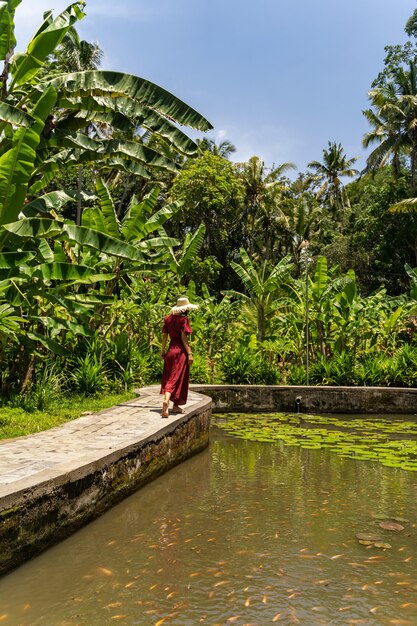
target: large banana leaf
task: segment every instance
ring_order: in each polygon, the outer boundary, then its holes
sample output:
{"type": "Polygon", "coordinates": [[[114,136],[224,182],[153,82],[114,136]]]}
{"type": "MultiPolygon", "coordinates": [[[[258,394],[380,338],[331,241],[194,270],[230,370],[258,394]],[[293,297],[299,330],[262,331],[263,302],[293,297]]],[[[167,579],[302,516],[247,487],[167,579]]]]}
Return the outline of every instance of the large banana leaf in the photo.
{"type": "Polygon", "coordinates": [[[82,9],[85,5],[84,0],[79,0],[67,8],[54,20],[50,11],[45,14],[43,23],[30,42],[25,53],[16,55],[11,66],[11,73],[12,79],[10,87],[10,92],[15,87],[31,81],[43,66],[49,55],[53,53],[73,24],[84,17],[84,13],[82,9]]]}
{"type": "Polygon", "coordinates": [[[44,218],[27,218],[3,225],[3,229],[20,237],[30,239],[46,237],[51,239],[58,238],[62,231],[62,224],[56,220],[44,218]]]}
{"type": "MultiPolygon", "coordinates": [[[[129,134],[133,135],[135,128],[134,122],[121,113],[113,111],[98,111],[95,107],[99,105],[94,105],[94,110],[82,110],[77,112],[69,110],[64,112],[56,123],[55,128],[55,136],[62,130],[66,134],[70,131],[74,131],[84,130],[90,125],[98,124],[97,125],[110,127],[129,134]]],[[[90,109],[93,107],[90,101],[90,109]]]]}
{"type": "Polygon", "coordinates": [[[290,272],[293,268],[293,264],[289,255],[280,260],[274,267],[267,278],[264,282],[264,291],[265,293],[277,290],[277,285],[282,282],[282,279],[289,276],[290,272]]]}
{"type": "MultiPolygon", "coordinates": [[[[73,192],[71,195],[65,191],[57,190],[43,195],[24,205],[22,212],[23,215],[27,217],[34,217],[42,213],[51,213],[55,218],[56,212],[65,207],[70,202],[74,202],[75,198],[73,192]]],[[[92,199],[96,196],[91,196],[83,193],[83,199],[92,199]]]]}
{"type": "Polygon", "coordinates": [[[16,41],[14,33],[14,18],[15,10],[22,0],[8,0],[0,2],[0,60],[5,60],[7,55],[12,51],[13,51],[16,45],[16,41]]]}
{"type": "Polygon", "coordinates": [[[198,148],[197,144],[166,118],[162,115],[145,107],[140,103],[125,97],[111,98],[110,97],[92,97],[66,98],[60,98],[57,104],[59,108],[69,110],[71,114],[61,117],[57,124],[57,128],[71,128],[76,129],[85,128],[87,121],[106,123],[120,130],[126,130],[132,127],[141,127],[160,136],[171,144],[183,154],[190,155],[194,154],[198,148]],[[80,112],[74,115],[74,111],[80,112]]]}
{"type": "Polygon", "coordinates": [[[8,252],[0,254],[0,270],[7,269],[18,268],[34,259],[35,257],[35,253],[28,251],[20,251],[16,252],[8,252]]]}
{"type": "Polygon", "coordinates": [[[0,157],[0,224],[12,222],[17,218],[25,200],[28,184],[33,171],[36,153],[44,123],[56,101],[56,91],[52,88],[48,88],[34,107],[32,114],[36,121],[31,128],[20,128],[14,133],[13,142],[13,147],[0,157]]]}
{"type": "Polygon", "coordinates": [[[94,312],[98,306],[107,305],[113,303],[113,296],[85,293],[80,294],[74,293],[70,294],[64,284],[64,290],[58,286],[57,288],[48,290],[43,294],[44,299],[48,302],[61,306],[74,316],[82,315],[94,312]]]}
{"type": "Polygon", "coordinates": [[[63,262],[50,262],[29,266],[22,263],[20,266],[16,264],[12,265],[8,268],[4,268],[0,267],[0,277],[1,281],[18,279],[19,284],[26,295],[30,292],[37,292],[42,284],[41,291],[45,291],[47,286],[50,286],[51,281],[59,281],[61,286],[63,282],[68,287],[69,284],[89,284],[101,282],[105,282],[113,278],[115,274],[107,273],[100,273],[98,269],[81,265],[63,262]]]}
{"type": "Polygon", "coordinates": [[[148,250],[150,251],[155,249],[162,248],[166,249],[166,248],[174,246],[178,246],[180,243],[178,239],[170,237],[158,236],[160,237],[145,240],[140,242],[137,244],[140,249],[148,250]]]}
{"type": "Polygon", "coordinates": [[[66,281],[88,283],[103,281],[112,278],[111,274],[102,275],[94,268],[68,263],[61,263],[53,262],[46,264],[41,264],[34,267],[29,270],[31,276],[35,278],[39,278],[43,281],[66,281]]]}
{"type": "Polygon", "coordinates": [[[126,241],[130,241],[142,238],[142,229],[148,218],[148,216],[152,214],[160,193],[160,187],[155,186],[142,202],[138,203],[137,202],[135,197],[133,197],[123,218],[121,226],[121,231],[126,241]]]}
{"type": "Polygon", "coordinates": [[[31,194],[36,194],[47,186],[63,168],[73,167],[81,165],[98,164],[101,168],[118,169],[143,178],[150,179],[150,174],[141,164],[128,159],[124,154],[123,158],[106,153],[100,153],[94,150],[64,150],[46,160],[40,166],[39,170],[35,170],[33,174],[42,174],[42,178],[31,185],[29,190],[31,194]]]}
{"type": "Polygon", "coordinates": [[[22,334],[22,330],[21,326],[25,321],[24,319],[16,315],[15,310],[8,304],[0,304],[0,343],[4,345],[6,343],[11,341],[18,342],[19,338],[22,334]]]}
{"type": "Polygon", "coordinates": [[[316,263],[315,278],[314,282],[312,286],[312,292],[318,301],[324,292],[327,286],[329,281],[328,268],[327,258],[322,256],[317,259],[316,263]]]}
{"type": "Polygon", "coordinates": [[[97,250],[108,255],[126,259],[140,263],[145,267],[150,263],[146,258],[136,247],[115,238],[107,236],[105,233],[93,230],[85,227],[44,218],[27,218],[3,226],[7,231],[24,238],[44,237],[48,238],[68,241],[97,250]]]}
{"type": "MultiPolygon", "coordinates": [[[[117,139],[99,140],[91,138],[81,133],[76,133],[68,135],[63,133],[58,133],[48,142],[47,147],[79,148],[84,151],[95,153],[100,158],[114,157],[116,155],[145,165],[148,167],[160,168],[173,172],[178,172],[178,166],[173,162],[151,148],[145,146],[137,142],[117,139]]],[[[38,168],[39,173],[43,171],[43,167],[41,164],[38,168]]]]}
{"type": "Polygon", "coordinates": [[[145,203],[131,207],[129,218],[123,222],[122,232],[126,240],[131,241],[138,241],[143,239],[160,228],[161,226],[181,209],[183,204],[182,202],[174,202],[158,211],[147,220],[145,212],[146,207],[145,203]]]}
{"type": "Polygon", "coordinates": [[[46,336],[36,332],[28,332],[26,335],[26,339],[28,339],[35,343],[39,343],[53,353],[60,356],[67,357],[71,357],[71,352],[66,348],[56,341],[46,336]]]}
{"type": "Polygon", "coordinates": [[[30,315],[27,320],[37,322],[41,324],[53,334],[56,335],[63,331],[69,331],[74,335],[91,336],[94,332],[80,324],[63,319],[59,318],[54,318],[46,316],[35,317],[30,315]]]}
{"type": "Polygon", "coordinates": [[[176,123],[203,131],[211,130],[212,126],[203,116],[169,92],[155,84],[142,78],[127,74],[108,71],[90,70],[92,71],[79,72],[52,77],[48,82],[55,87],[61,96],[73,97],[102,96],[114,98],[127,98],[140,104],[151,112],[155,112],[176,123]]]}
{"type": "Polygon", "coordinates": [[[354,270],[348,270],[347,275],[351,280],[351,281],[344,285],[342,293],[349,306],[352,306],[353,303],[358,294],[357,292],[356,277],[354,270]]]}
{"type": "Polygon", "coordinates": [[[389,316],[385,323],[385,330],[387,334],[388,334],[392,333],[400,317],[403,312],[404,308],[403,306],[400,306],[389,316]]]}
{"type": "Polygon", "coordinates": [[[240,251],[241,261],[241,265],[232,261],[231,266],[236,272],[247,290],[251,293],[260,295],[262,291],[262,287],[259,275],[245,249],[241,248],[240,251]]]}
{"type": "Polygon", "coordinates": [[[183,276],[190,268],[203,242],[206,229],[203,222],[193,234],[188,233],[185,239],[181,256],[178,265],[178,272],[180,276],[183,276]]]}
{"type": "Polygon", "coordinates": [[[29,127],[36,122],[32,116],[16,107],[11,105],[4,102],[0,102],[0,121],[4,123],[11,124],[14,126],[29,127]]]}
{"type": "Polygon", "coordinates": [[[116,214],[114,203],[107,186],[102,179],[98,178],[96,184],[97,195],[101,206],[96,206],[86,209],[83,213],[83,226],[105,233],[116,238],[120,238],[120,224],[116,214]]]}

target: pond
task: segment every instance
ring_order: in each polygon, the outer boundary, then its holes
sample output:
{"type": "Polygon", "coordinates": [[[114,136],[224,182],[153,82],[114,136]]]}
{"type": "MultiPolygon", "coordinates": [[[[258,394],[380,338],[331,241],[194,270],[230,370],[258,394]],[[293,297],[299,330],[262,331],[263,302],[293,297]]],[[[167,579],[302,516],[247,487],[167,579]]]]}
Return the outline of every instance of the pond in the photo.
{"type": "MultiPolygon", "coordinates": [[[[313,625],[363,624],[367,626],[386,624],[417,624],[417,473],[370,460],[357,460],[330,449],[320,450],[285,444],[282,440],[260,441],[246,439],[252,415],[241,420],[243,435],[230,434],[223,429],[239,430],[236,416],[214,417],[210,447],[149,484],[80,531],[0,580],[0,624],[18,626],[103,626],[116,623],[143,626],[194,626],[198,624],[213,626],[262,626],[275,623],[313,625]]],[[[404,423],[413,424],[413,418],[384,418],[398,425],[385,435],[388,441],[413,441],[413,429],[404,434],[404,423]]],[[[313,421],[301,428],[324,428],[313,421]]],[[[329,425],[329,432],[337,430],[336,422],[329,425]]],[[[349,428],[344,424],[341,429],[349,435],[349,428]]]]}

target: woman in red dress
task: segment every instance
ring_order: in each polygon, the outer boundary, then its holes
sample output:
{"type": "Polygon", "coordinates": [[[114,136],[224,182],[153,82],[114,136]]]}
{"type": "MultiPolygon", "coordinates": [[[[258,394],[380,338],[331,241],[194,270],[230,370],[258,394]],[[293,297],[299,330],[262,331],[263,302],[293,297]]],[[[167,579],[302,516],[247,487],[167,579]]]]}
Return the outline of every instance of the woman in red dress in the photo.
{"type": "Polygon", "coordinates": [[[192,332],[187,315],[189,310],[198,309],[197,305],[191,304],[187,297],[182,297],[177,300],[177,304],[171,309],[170,313],[164,320],[161,357],[164,361],[161,389],[160,393],[164,395],[162,410],[162,417],[169,418],[169,401],[173,402],[173,413],[175,414],[183,412],[180,406],[186,404],[188,395],[189,373],[189,367],[193,360],[192,352],[186,337],[192,332]],[[170,339],[168,351],[166,351],[166,344],[169,335],[170,339]]]}

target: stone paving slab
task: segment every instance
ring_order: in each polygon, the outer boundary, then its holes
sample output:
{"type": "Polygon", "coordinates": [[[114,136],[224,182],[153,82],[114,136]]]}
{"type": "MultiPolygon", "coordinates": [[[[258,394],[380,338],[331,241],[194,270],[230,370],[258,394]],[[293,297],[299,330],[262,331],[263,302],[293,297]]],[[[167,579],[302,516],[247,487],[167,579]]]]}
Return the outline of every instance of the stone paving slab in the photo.
{"type": "MultiPolygon", "coordinates": [[[[129,402],[123,403],[101,412],[83,416],[77,419],[50,430],[10,440],[0,441],[0,498],[20,489],[23,481],[27,487],[28,481],[33,484],[58,475],[76,466],[106,456],[111,452],[125,447],[135,441],[140,441],[155,434],[166,426],[170,421],[178,419],[178,415],[171,415],[167,420],[161,417],[162,398],[159,394],[159,386],[141,388],[139,397],[129,402]]],[[[190,391],[187,404],[183,409],[187,412],[201,401],[201,394],[190,391]]]]}

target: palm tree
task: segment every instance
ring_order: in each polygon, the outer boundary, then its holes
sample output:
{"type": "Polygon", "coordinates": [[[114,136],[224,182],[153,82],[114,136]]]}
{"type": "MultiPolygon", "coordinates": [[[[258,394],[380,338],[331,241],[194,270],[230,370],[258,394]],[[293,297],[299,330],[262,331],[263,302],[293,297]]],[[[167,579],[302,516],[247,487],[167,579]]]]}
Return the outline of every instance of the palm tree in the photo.
{"type": "Polygon", "coordinates": [[[341,179],[344,177],[353,177],[359,173],[357,170],[352,167],[358,157],[348,159],[341,144],[328,141],[328,149],[323,149],[323,162],[315,161],[308,163],[308,167],[314,172],[310,177],[311,181],[320,187],[317,192],[317,198],[322,200],[329,205],[336,215],[341,211],[349,207],[349,201],[341,179]]]}
{"type": "Polygon", "coordinates": [[[364,148],[368,148],[372,144],[379,144],[369,155],[367,159],[367,164],[364,173],[368,171],[375,171],[385,166],[390,158],[395,180],[399,177],[401,169],[401,154],[406,152],[404,139],[403,135],[398,132],[398,117],[394,112],[393,108],[385,104],[394,101],[394,96],[392,92],[392,85],[389,85],[383,94],[381,91],[373,91],[369,92],[369,96],[376,111],[372,109],[363,110],[363,113],[372,127],[372,130],[365,134],[363,138],[363,144],[364,148]]]}
{"type": "Polygon", "coordinates": [[[197,138],[196,142],[198,146],[201,153],[208,151],[215,155],[228,159],[236,150],[236,146],[228,140],[223,140],[217,144],[215,139],[206,137],[208,138],[198,139],[197,138]]]}
{"type": "Polygon", "coordinates": [[[244,189],[244,232],[245,246],[248,250],[249,257],[252,258],[254,250],[256,223],[258,218],[263,214],[269,216],[274,210],[278,197],[283,191],[285,184],[283,177],[286,172],[291,169],[296,169],[294,164],[287,162],[277,167],[273,167],[268,171],[263,161],[258,156],[252,156],[247,163],[237,164],[237,170],[243,183],[244,189]]]}
{"type": "Polygon", "coordinates": [[[304,188],[305,181],[299,180],[294,183],[291,190],[291,194],[279,205],[278,224],[282,245],[281,254],[287,254],[291,253],[297,269],[297,274],[301,274],[301,262],[302,252],[306,241],[313,242],[319,237],[322,211],[313,195],[304,188]],[[297,193],[297,188],[301,188],[301,193],[297,193]]]}
{"type": "Polygon", "coordinates": [[[414,62],[410,62],[407,69],[401,66],[392,68],[389,73],[389,81],[378,86],[368,94],[373,108],[363,112],[374,129],[364,136],[363,143],[365,147],[376,142],[380,144],[371,152],[367,160],[367,170],[375,170],[384,165],[391,158],[395,174],[399,174],[401,154],[407,156],[410,160],[410,189],[412,196],[416,193],[417,157],[417,66],[414,62]]]}
{"type": "Polygon", "coordinates": [[[55,52],[56,63],[60,71],[69,73],[87,70],[95,70],[99,68],[103,59],[104,53],[97,42],[88,42],[80,39],[74,27],[68,31],[68,32],[55,52]]]}

